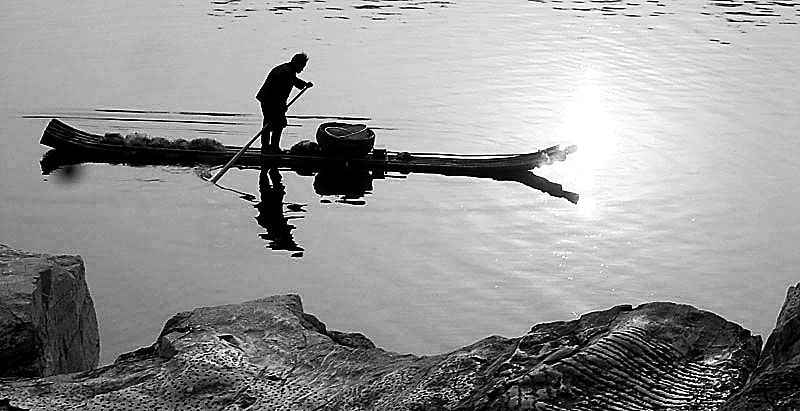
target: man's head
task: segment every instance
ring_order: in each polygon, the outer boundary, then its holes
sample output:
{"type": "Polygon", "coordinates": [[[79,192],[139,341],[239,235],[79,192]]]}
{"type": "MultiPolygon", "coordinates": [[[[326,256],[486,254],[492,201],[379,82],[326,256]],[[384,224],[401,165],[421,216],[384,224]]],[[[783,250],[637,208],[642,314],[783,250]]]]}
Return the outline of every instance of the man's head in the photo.
{"type": "Polygon", "coordinates": [[[304,53],[297,53],[292,57],[291,61],[292,65],[297,73],[302,72],[305,67],[308,60],[308,56],[304,53]]]}

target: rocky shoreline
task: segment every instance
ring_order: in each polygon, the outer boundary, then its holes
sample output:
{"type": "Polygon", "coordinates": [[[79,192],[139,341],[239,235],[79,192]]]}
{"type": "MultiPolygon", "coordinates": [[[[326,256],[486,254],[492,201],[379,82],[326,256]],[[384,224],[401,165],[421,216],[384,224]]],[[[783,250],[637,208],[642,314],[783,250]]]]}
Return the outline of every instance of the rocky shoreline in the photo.
{"type": "Polygon", "coordinates": [[[84,264],[79,256],[54,256],[18,251],[0,243],[0,365],[0,377],[22,377],[45,376],[83,371],[96,367],[99,360],[100,345],[96,314],[86,281],[84,264]]]}
{"type": "Polygon", "coordinates": [[[718,315],[689,306],[666,302],[619,306],[583,315],[579,319],[534,325],[527,334],[514,338],[491,336],[452,352],[431,356],[392,353],[375,346],[365,335],[330,330],[313,315],[305,312],[298,295],[280,295],[237,304],[199,308],[173,316],[151,346],[120,356],[113,364],[96,369],[99,352],[96,319],[80,257],[32,254],[0,246],[0,410],[131,410],[148,409],[205,410],[606,410],[800,410],[800,284],[789,289],[775,328],[762,349],[762,338],[718,315]]]}

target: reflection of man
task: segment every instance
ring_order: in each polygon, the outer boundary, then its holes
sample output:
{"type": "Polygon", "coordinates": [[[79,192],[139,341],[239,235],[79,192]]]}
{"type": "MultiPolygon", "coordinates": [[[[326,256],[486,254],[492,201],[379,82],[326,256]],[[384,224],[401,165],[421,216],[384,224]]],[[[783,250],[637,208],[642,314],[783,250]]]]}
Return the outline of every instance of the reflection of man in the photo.
{"type": "MultiPolygon", "coordinates": [[[[259,236],[268,242],[268,247],[274,250],[281,250],[302,252],[303,250],[294,240],[291,232],[295,227],[288,223],[289,218],[284,215],[284,205],[285,187],[282,183],[282,176],[277,168],[269,168],[262,166],[259,178],[259,189],[261,200],[255,207],[260,212],[255,218],[258,223],[268,231],[259,236]]],[[[291,256],[302,256],[302,253],[296,253],[291,256]]]]}
{"type": "Polygon", "coordinates": [[[261,140],[262,154],[270,152],[275,153],[280,152],[279,144],[282,131],[288,124],[285,116],[287,101],[293,87],[301,89],[312,87],[312,83],[301,80],[295,76],[304,70],[308,60],[307,54],[299,53],[292,57],[291,61],[277,66],[271,70],[255,98],[260,102],[263,115],[263,126],[270,125],[262,134],[261,140]]]}

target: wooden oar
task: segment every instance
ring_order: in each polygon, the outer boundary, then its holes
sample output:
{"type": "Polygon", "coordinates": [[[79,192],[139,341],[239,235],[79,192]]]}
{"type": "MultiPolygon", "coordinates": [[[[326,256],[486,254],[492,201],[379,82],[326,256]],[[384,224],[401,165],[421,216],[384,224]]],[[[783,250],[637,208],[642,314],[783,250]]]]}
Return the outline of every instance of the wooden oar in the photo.
{"type": "MultiPolygon", "coordinates": [[[[212,178],[209,180],[213,183],[216,184],[219,179],[228,171],[241,156],[270,125],[270,123],[276,118],[274,118],[267,122],[262,128],[236,155],[212,178]]],[[[304,88],[287,104],[286,108],[287,110],[308,88],[304,88]]]]}

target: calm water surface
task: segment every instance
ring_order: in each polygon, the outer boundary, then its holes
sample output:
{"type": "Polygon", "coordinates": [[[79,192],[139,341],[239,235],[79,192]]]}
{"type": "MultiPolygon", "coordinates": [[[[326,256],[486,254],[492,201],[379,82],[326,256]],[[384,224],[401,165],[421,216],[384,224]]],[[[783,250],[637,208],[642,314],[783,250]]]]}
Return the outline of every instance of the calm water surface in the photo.
{"type": "Polygon", "coordinates": [[[5,144],[0,156],[0,242],[22,249],[83,255],[100,323],[104,363],[119,354],[151,343],[164,321],[177,311],[289,292],[302,294],[306,307],[334,329],[362,331],[385,349],[423,354],[445,352],[491,334],[518,336],[535,323],[564,319],[617,304],[670,300],[711,310],[764,336],[771,330],[787,286],[798,281],[800,218],[796,212],[800,117],[800,4],[795,0],[769,1],[440,1],[192,2],[147,0],[134,5],[105,1],[8,3],[0,20],[0,134],[5,144]],[[537,174],[582,195],[578,206],[515,182],[415,174],[368,181],[350,193],[322,189],[324,177],[281,172],[279,191],[259,190],[259,170],[231,170],[221,182],[252,197],[212,187],[188,168],[82,165],[71,177],[62,171],[43,177],[39,162],[47,148],[37,144],[49,118],[56,117],[87,131],[140,131],[172,138],[210,136],[229,144],[244,144],[261,122],[254,96],[268,70],[301,49],[312,58],[302,77],[316,84],[294,107],[283,145],[312,137],[318,123],[332,117],[361,117],[378,132],[378,145],[394,150],[469,153],[523,152],[567,142],[581,148],[564,162],[537,170],[537,174]],[[261,226],[266,215],[283,216],[280,239],[261,226]]]}

